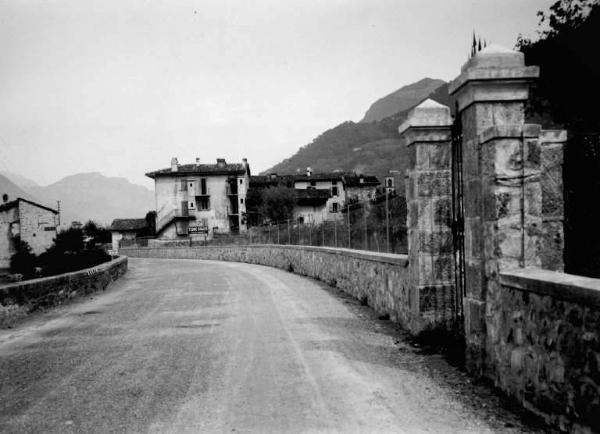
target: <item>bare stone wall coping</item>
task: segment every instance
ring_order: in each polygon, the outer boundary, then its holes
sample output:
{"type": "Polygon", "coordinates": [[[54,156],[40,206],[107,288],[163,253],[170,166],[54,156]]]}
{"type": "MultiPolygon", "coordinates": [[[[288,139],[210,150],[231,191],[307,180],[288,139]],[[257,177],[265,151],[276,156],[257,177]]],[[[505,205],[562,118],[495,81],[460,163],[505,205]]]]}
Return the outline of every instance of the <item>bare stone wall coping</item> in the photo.
{"type": "MultiPolygon", "coordinates": [[[[262,248],[277,248],[289,250],[298,250],[320,252],[325,252],[330,254],[346,256],[376,262],[387,263],[406,267],[408,264],[408,255],[402,254],[394,254],[344,248],[292,245],[272,244],[255,244],[251,245],[219,246],[205,246],[183,247],[194,250],[213,249],[221,249],[224,247],[262,248]]],[[[169,246],[164,246],[150,247],[144,247],[144,250],[169,248],[169,246]]],[[[126,253],[128,248],[122,248],[121,250],[126,253]]],[[[135,246],[131,248],[137,249],[135,246]]]]}
{"type": "Polygon", "coordinates": [[[60,304],[63,300],[104,289],[113,281],[117,279],[127,271],[128,259],[125,255],[115,259],[91,268],[63,274],[18,282],[0,286],[0,304],[9,304],[28,305],[32,311],[38,308],[60,304]]]}
{"type": "Polygon", "coordinates": [[[600,307],[600,279],[591,278],[546,270],[535,268],[520,268],[506,271],[500,273],[500,281],[502,285],[523,291],[533,292],[539,294],[547,295],[555,298],[572,302],[583,305],[600,307]]]}

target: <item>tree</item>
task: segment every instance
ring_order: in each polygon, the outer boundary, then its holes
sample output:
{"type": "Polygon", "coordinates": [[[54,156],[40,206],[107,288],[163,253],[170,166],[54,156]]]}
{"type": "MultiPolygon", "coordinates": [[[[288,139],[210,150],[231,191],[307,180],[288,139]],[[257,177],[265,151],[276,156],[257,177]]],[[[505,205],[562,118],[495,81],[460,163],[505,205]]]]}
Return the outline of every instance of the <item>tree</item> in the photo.
{"type": "Polygon", "coordinates": [[[296,202],[295,189],[283,186],[277,186],[264,189],[260,193],[260,204],[258,207],[258,212],[263,218],[273,222],[286,220],[293,218],[293,212],[296,202]]]}
{"type": "Polygon", "coordinates": [[[16,273],[21,274],[25,277],[31,277],[35,272],[36,257],[32,252],[32,250],[29,244],[18,236],[15,236],[13,240],[15,252],[10,259],[10,272],[16,274],[16,273]]]}
{"type": "Polygon", "coordinates": [[[50,248],[56,250],[57,252],[66,253],[78,253],[85,249],[84,237],[84,233],[82,229],[71,227],[58,233],[54,241],[54,245],[50,248]]]}
{"type": "Polygon", "coordinates": [[[148,211],[146,214],[145,218],[147,227],[140,235],[145,236],[154,236],[156,232],[156,218],[157,214],[156,211],[148,211]]]}
{"type": "Polygon", "coordinates": [[[519,36],[516,47],[525,54],[526,63],[533,65],[539,65],[542,72],[532,95],[528,112],[530,119],[548,126],[565,127],[572,131],[600,131],[600,118],[595,107],[600,96],[600,67],[596,59],[597,45],[600,38],[600,2],[596,0],[558,0],[550,8],[549,13],[539,12],[540,26],[547,28],[539,33],[539,38],[534,41],[519,36]]]}

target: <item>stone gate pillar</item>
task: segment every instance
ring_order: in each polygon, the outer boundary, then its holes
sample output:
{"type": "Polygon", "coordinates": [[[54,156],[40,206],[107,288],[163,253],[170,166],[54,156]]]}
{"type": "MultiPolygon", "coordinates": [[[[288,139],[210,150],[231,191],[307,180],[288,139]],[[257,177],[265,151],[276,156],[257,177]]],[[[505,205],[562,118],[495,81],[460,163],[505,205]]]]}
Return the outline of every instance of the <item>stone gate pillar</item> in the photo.
{"type": "Polygon", "coordinates": [[[410,327],[414,331],[437,328],[447,328],[452,326],[454,302],[454,293],[451,220],[451,128],[452,120],[449,108],[432,100],[428,99],[412,110],[407,119],[399,128],[400,136],[409,153],[406,188],[409,263],[411,280],[411,311],[417,313],[415,323],[410,327]]]}
{"type": "Polygon", "coordinates": [[[524,121],[524,110],[531,81],[539,76],[539,67],[524,65],[524,54],[492,45],[474,55],[461,69],[461,74],[449,85],[449,92],[456,97],[463,128],[463,156],[466,296],[464,302],[466,353],[467,369],[476,374],[486,374],[486,341],[494,339],[495,328],[486,329],[486,311],[492,305],[498,282],[498,272],[503,269],[524,266],[539,266],[539,231],[541,227],[541,207],[539,126],[525,126],[524,121]]]}
{"type": "Polygon", "coordinates": [[[541,260],[543,269],[564,272],[564,194],[563,173],[564,147],[567,141],[567,130],[542,130],[540,137],[542,173],[541,177],[542,189],[542,227],[543,231],[541,260]]]}

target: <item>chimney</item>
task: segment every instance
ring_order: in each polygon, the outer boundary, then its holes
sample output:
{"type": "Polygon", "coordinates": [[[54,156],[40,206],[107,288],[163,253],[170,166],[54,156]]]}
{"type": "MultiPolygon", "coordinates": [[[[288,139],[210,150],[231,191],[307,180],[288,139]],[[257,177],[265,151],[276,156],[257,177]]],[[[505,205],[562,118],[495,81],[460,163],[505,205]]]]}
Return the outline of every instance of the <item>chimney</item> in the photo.
{"type": "Polygon", "coordinates": [[[171,171],[173,172],[177,172],[178,170],[178,159],[175,157],[174,156],[171,160],[171,171]]]}
{"type": "Polygon", "coordinates": [[[220,168],[224,168],[226,166],[226,162],[224,158],[217,158],[217,166],[220,168]]]}
{"type": "Polygon", "coordinates": [[[313,171],[311,167],[307,167],[306,171],[306,175],[310,177],[312,175],[313,171]]]}
{"type": "Polygon", "coordinates": [[[242,158],[242,163],[244,167],[247,167],[248,166],[248,162],[247,158],[242,158]]]}
{"type": "Polygon", "coordinates": [[[200,164],[200,158],[198,157],[196,157],[196,166],[198,167],[200,164]]]}

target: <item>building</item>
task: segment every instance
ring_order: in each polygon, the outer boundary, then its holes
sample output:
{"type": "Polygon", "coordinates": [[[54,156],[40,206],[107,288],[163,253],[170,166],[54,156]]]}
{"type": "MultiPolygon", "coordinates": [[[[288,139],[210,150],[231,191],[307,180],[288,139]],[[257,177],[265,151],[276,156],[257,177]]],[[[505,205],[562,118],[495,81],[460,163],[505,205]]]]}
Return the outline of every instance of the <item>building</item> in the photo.
{"type": "Polygon", "coordinates": [[[296,205],[294,209],[294,220],[304,223],[318,224],[324,221],[343,218],[341,211],[346,204],[351,201],[368,201],[375,197],[379,181],[375,176],[364,175],[350,172],[312,173],[314,172],[308,167],[306,173],[293,175],[281,175],[272,174],[264,176],[251,176],[251,188],[258,190],[275,186],[283,186],[296,189],[296,205]]]}
{"type": "Polygon", "coordinates": [[[114,219],[109,229],[111,231],[112,239],[112,249],[116,251],[120,246],[121,240],[129,241],[133,243],[138,236],[149,232],[149,228],[146,219],[141,218],[134,218],[130,219],[114,219]]]}
{"type": "Polygon", "coordinates": [[[247,231],[246,196],[250,181],[250,170],[247,160],[243,158],[242,163],[228,163],[223,159],[217,159],[217,164],[200,164],[198,157],[195,164],[179,164],[177,158],[173,158],[170,167],[145,174],[155,180],[156,222],[156,237],[162,239],[194,238],[211,239],[217,234],[239,233],[247,231]]]}
{"type": "Polygon", "coordinates": [[[0,206],[0,268],[10,268],[10,257],[16,252],[14,243],[16,236],[28,243],[32,249],[32,253],[39,255],[52,245],[57,233],[58,210],[53,209],[22,198],[9,201],[8,196],[4,195],[3,202],[0,206]]]}

